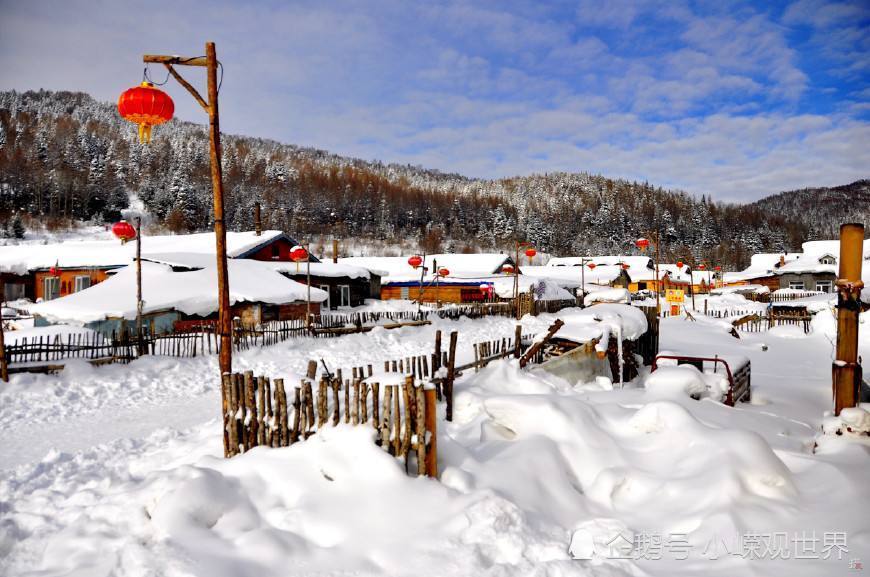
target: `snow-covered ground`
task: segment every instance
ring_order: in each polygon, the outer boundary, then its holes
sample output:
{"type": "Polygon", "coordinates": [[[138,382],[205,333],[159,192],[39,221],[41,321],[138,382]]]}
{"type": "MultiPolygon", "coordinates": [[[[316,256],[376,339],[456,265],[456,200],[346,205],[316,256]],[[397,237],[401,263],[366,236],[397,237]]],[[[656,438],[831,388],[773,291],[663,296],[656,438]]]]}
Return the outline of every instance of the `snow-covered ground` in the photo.
{"type": "MultiPolygon", "coordinates": [[[[249,576],[294,575],[776,575],[815,576],[861,574],[849,564],[870,562],[870,497],[865,487],[870,467],[867,443],[818,434],[830,401],[833,320],[829,311],[821,311],[809,336],[792,326],[732,338],[727,320],[668,318],[662,322],[662,351],[750,358],[752,362],[752,403],[731,408],[709,400],[693,401],[682,386],[610,388],[606,383],[568,383],[537,369],[521,371],[514,360],[495,362],[479,373],[467,373],[457,384],[454,423],[439,422],[440,481],[408,477],[398,462],[374,445],[367,427],[329,429],[287,449],[258,449],[229,461],[222,459],[216,358],[145,358],[131,364],[95,368],[73,361],[61,375],[16,375],[0,393],[0,574],[52,576],[157,575],[249,576]],[[602,554],[607,542],[620,537],[647,546],[618,559],[602,554]]],[[[310,359],[324,359],[332,369],[431,352],[435,329],[459,331],[459,362],[471,358],[471,343],[514,335],[514,320],[498,317],[477,320],[437,321],[431,326],[375,331],[332,339],[297,339],[236,355],[236,368],[295,382],[310,359]]],[[[536,333],[572,311],[524,319],[524,333],[536,333]]],[[[863,331],[862,355],[870,355],[870,339],[863,331]]]]}

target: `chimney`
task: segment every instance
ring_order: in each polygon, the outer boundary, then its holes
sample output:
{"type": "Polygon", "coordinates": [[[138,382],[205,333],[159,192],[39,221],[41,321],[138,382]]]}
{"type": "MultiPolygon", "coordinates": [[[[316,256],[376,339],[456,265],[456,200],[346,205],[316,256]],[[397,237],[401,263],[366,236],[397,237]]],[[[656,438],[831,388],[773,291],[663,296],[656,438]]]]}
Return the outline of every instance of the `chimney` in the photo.
{"type": "Polygon", "coordinates": [[[254,224],[255,232],[256,236],[261,236],[262,232],[261,215],[261,206],[259,202],[256,202],[254,206],[254,224]]]}
{"type": "Polygon", "coordinates": [[[333,263],[337,263],[338,261],[338,240],[333,238],[332,242],[333,262],[333,263]]]}
{"type": "Polygon", "coordinates": [[[781,267],[785,265],[785,255],[783,254],[784,255],[780,255],[779,262],[779,267],[781,267]]]}

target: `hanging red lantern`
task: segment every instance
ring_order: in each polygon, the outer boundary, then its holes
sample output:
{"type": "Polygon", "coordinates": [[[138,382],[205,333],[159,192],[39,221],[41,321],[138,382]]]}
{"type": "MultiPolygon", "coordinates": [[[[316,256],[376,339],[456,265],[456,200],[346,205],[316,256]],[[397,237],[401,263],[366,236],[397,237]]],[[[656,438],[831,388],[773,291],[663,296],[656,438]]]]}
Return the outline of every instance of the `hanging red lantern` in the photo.
{"type": "Polygon", "coordinates": [[[445,268],[441,268],[438,270],[438,274],[443,277],[445,277],[449,275],[449,269],[445,268]]]}
{"type": "Polygon", "coordinates": [[[682,269],[684,265],[683,261],[677,261],[676,266],[680,269],[682,269]]]}
{"type": "Polygon", "coordinates": [[[308,251],[302,246],[297,245],[292,247],[290,251],[290,258],[295,262],[299,262],[303,261],[308,260],[308,251]]]}
{"type": "Polygon", "coordinates": [[[136,238],[136,230],[132,225],[125,220],[121,220],[112,226],[112,233],[121,240],[122,244],[128,241],[136,238]]]}
{"type": "Polygon", "coordinates": [[[631,266],[627,263],[622,263],[621,266],[623,270],[628,270],[630,267],[631,266]]]}
{"type": "Polygon", "coordinates": [[[635,241],[635,245],[644,252],[649,246],[650,242],[648,239],[644,238],[640,238],[635,241]]]}
{"type": "Polygon", "coordinates": [[[718,272],[719,271],[721,271],[721,266],[718,265],[714,267],[714,270],[718,272]]]}
{"type": "Polygon", "coordinates": [[[480,290],[483,294],[487,294],[491,289],[491,285],[485,284],[487,283],[482,283],[479,287],[480,290]]]}
{"type": "Polygon", "coordinates": [[[409,265],[416,269],[417,268],[423,263],[423,260],[421,256],[417,255],[413,255],[407,261],[409,265]]]}
{"type": "Polygon", "coordinates": [[[706,269],[706,265],[704,263],[700,263],[697,268],[702,271],[706,269]]]}
{"type": "Polygon", "coordinates": [[[531,247],[530,247],[525,250],[525,255],[530,259],[532,259],[537,253],[536,249],[531,247]]]}
{"type": "Polygon", "coordinates": [[[502,266],[502,272],[506,274],[512,274],[516,271],[515,270],[513,266],[509,264],[506,264],[502,266]]]}
{"type": "Polygon", "coordinates": [[[172,118],[174,113],[174,104],[170,96],[149,82],[143,82],[140,86],[131,88],[123,92],[118,100],[118,111],[123,118],[139,125],[139,142],[144,143],[150,142],[152,127],[166,122],[172,118]]]}
{"type": "Polygon", "coordinates": [[[59,267],[55,266],[51,266],[49,270],[50,276],[54,277],[58,277],[60,273],[59,267]]]}
{"type": "Polygon", "coordinates": [[[593,262],[591,262],[587,264],[587,266],[590,270],[594,270],[595,269],[597,265],[593,262]]]}

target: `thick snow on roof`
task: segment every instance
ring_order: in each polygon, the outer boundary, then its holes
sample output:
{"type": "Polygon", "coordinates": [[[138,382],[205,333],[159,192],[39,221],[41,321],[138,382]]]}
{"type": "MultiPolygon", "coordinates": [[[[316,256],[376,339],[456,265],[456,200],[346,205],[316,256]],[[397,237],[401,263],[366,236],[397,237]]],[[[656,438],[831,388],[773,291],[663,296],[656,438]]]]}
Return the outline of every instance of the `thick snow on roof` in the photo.
{"type": "Polygon", "coordinates": [[[520,266],[521,274],[531,277],[546,278],[555,282],[564,287],[580,287],[584,278],[586,284],[607,285],[618,278],[621,270],[619,266],[606,266],[602,265],[591,270],[587,267],[584,267],[585,272],[581,271],[580,267],[566,266],[520,266]]]}
{"type": "MultiPolygon", "coordinates": [[[[776,274],[801,273],[825,273],[838,274],[839,264],[821,264],[819,260],[826,256],[832,256],[836,262],[840,258],[840,240],[826,240],[824,241],[810,241],[803,243],[802,247],[804,251],[796,260],[789,262],[775,271],[776,274]]],[[[865,261],[863,269],[867,269],[870,264],[870,238],[863,242],[863,254],[865,261]]],[[[866,272],[861,275],[866,277],[866,272]]]]}
{"type": "MultiPolygon", "coordinates": [[[[183,267],[193,269],[200,269],[215,265],[215,258],[214,254],[196,253],[158,253],[154,254],[143,254],[143,260],[161,263],[176,267],[183,267]]],[[[370,278],[371,274],[368,269],[344,264],[338,264],[330,262],[310,262],[310,272],[312,276],[328,277],[370,278]]],[[[264,266],[279,273],[287,273],[293,276],[306,276],[306,262],[299,263],[282,261],[257,261],[264,266]]]]}
{"type": "MultiPolygon", "coordinates": [[[[174,273],[169,265],[142,261],[142,277],[144,308],[145,313],[169,309],[175,309],[185,314],[206,316],[218,310],[216,263],[200,270],[174,273]]],[[[107,280],[82,291],[58,299],[36,304],[30,311],[53,322],[80,324],[111,318],[135,319],[136,313],[136,268],[129,265],[107,280]]],[[[259,302],[277,304],[305,301],[308,289],[305,285],[286,278],[258,261],[248,260],[228,260],[228,266],[231,304],[243,302],[259,302]]],[[[323,302],[329,297],[325,291],[311,287],[311,302],[323,302]]]]}
{"type": "MultiPolygon", "coordinates": [[[[451,272],[449,276],[459,278],[473,278],[495,274],[503,264],[512,260],[509,255],[498,253],[484,253],[482,254],[441,254],[427,255],[424,260],[424,264],[428,268],[427,277],[434,275],[433,264],[437,263],[438,268],[446,268],[451,272]]],[[[339,259],[339,264],[346,264],[365,268],[384,277],[384,283],[420,280],[420,271],[411,267],[407,262],[411,255],[396,257],[348,257],[339,259]]]]}
{"type": "MultiPolygon", "coordinates": [[[[559,317],[565,323],[553,336],[583,344],[599,338],[600,343],[605,351],[610,336],[630,340],[636,340],[647,331],[648,326],[645,314],[638,308],[626,304],[602,303],[586,308],[560,312],[559,317]]],[[[543,331],[539,337],[547,332],[543,331]]]]}
{"type": "MultiPolygon", "coordinates": [[[[111,267],[120,267],[131,263],[135,255],[136,242],[122,244],[117,240],[103,241],[79,241],[40,245],[16,245],[0,247],[0,272],[23,274],[36,269],[45,269],[56,265],[62,268],[111,267]]],[[[142,236],[142,254],[190,253],[215,254],[215,241],[214,232],[183,235],[142,236]]],[[[229,257],[237,257],[284,234],[280,231],[269,230],[258,236],[252,231],[227,233],[227,252],[229,257]]]]}

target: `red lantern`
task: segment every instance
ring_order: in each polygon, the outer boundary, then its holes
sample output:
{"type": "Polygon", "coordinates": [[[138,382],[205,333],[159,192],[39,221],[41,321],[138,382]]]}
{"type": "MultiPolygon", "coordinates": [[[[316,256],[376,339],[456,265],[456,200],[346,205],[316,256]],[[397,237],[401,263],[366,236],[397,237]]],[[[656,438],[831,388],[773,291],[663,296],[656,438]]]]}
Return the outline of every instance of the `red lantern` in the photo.
{"type": "Polygon", "coordinates": [[[407,261],[409,265],[416,269],[417,268],[423,263],[423,260],[421,256],[417,255],[413,255],[407,261]]]}
{"type": "Polygon", "coordinates": [[[292,247],[290,251],[290,258],[295,262],[299,262],[303,261],[308,260],[308,251],[302,246],[297,245],[292,247]]]}
{"type": "Polygon", "coordinates": [[[627,263],[622,263],[621,266],[623,270],[628,270],[630,267],[631,266],[627,263]]]}
{"type": "Polygon", "coordinates": [[[594,270],[595,269],[597,265],[593,262],[591,262],[587,264],[587,266],[590,270],[594,270]]]}
{"type": "Polygon", "coordinates": [[[525,255],[530,259],[531,259],[537,254],[536,249],[530,247],[525,250],[525,255]]]}
{"type": "Polygon", "coordinates": [[[718,265],[714,267],[714,270],[718,272],[719,271],[721,271],[721,266],[718,265]]]}
{"type": "Polygon", "coordinates": [[[697,268],[702,271],[706,269],[706,265],[704,263],[700,263],[697,268]]]}
{"type": "Polygon", "coordinates": [[[443,277],[445,277],[449,275],[449,269],[445,268],[441,268],[438,270],[438,274],[443,277]]]}
{"type": "Polygon", "coordinates": [[[170,96],[149,82],[143,82],[140,86],[131,88],[122,93],[118,100],[118,111],[123,118],[139,125],[139,139],[141,143],[150,142],[152,127],[163,123],[171,119],[174,113],[174,104],[170,96]]]}
{"type": "Polygon", "coordinates": [[[643,251],[644,251],[649,247],[650,243],[649,239],[644,238],[640,238],[635,241],[636,246],[643,251]]]}
{"type": "Polygon", "coordinates": [[[512,274],[516,271],[515,270],[513,266],[509,264],[506,264],[502,266],[502,272],[506,274],[512,274]]]}
{"type": "Polygon", "coordinates": [[[682,269],[684,265],[683,261],[677,261],[676,266],[680,269],[682,269]]]}
{"type": "Polygon", "coordinates": [[[60,272],[58,267],[56,266],[51,266],[49,270],[50,276],[57,277],[58,277],[60,272]]]}
{"type": "Polygon", "coordinates": [[[132,239],[136,238],[136,230],[132,225],[125,220],[121,220],[112,226],[112,233],[121,240],[122,244],[132,239]]]}
{"type": "Polygon", "coordinates": [[[479,287],[481,293],[486,294],[491,290],[491,286],[485,283],[482,283],[479,287]]]}

